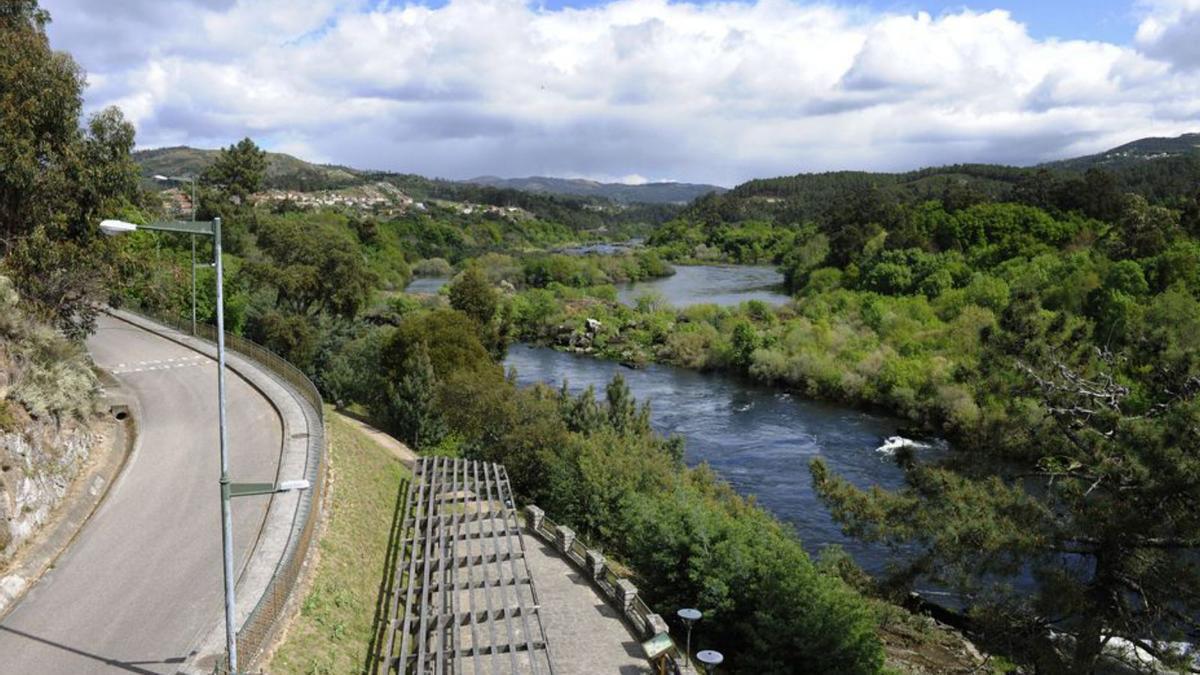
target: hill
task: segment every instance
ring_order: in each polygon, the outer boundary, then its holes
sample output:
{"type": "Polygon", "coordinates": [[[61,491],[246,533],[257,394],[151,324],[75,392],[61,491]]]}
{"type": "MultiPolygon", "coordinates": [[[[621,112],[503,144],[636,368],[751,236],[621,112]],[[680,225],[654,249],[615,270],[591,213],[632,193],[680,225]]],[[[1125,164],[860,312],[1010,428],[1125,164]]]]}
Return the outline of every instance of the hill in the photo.
{"type": "MultiPolygon", "coordinates": [[[[268,188],[303,190],[336,189],[364,184],[363,172],[343,166],[314,164],[283,153],[268,152],[265,182],[268,188]]],[[[133,153],[133,158],[140,166],[144,177],[149,179],[156,175],[191,177],[198,175],[214,161],[219,151],[181,146],[143,150],[133,153]]]]}
{"type": "Polygon", "coordinates": [[[523,178],[502,178],[494,176],[482,176],[465,181],[473,184],[531,192],[586,197],[597,197],[623,203],[649,203],[684,204],[710,192],[723,193],[728,189],[716,185],[668,182],[637,184],[606,183],[583,179],[569,179],[538,176],[523,178]]]}
{"type": "Polygon", "coordinates": [[[819,217],[838,200],[854,192],[871,191],[892,202],[911,202],[933,199],[971,202],[983,196],[995,200],[1012,199],[1070,210],[1080,205],[1056,202],[1057,198],[1083,193],[1071,183],[1081,181],[1089,169],[1102,169],[1111,175],[1119,191],[1137,193],[1158,204],[1176,206],[1193,195],[1200,180],[1200,133],[1192,133],[1173,138],[1144,138],[1097,154],[1027,167],[980,164],[963,164],[928,168],[898,173],[880,173],[859,171],[839,171],[750,180],[716,196],[700,198],[688,207],[688,214],[710,221],[736,222],[751,219],[770,219],[801,223],[819,217]],[[1043,193],[1040,198],[1028,193],[1043,193]]]}
{"type": "Polygon", "coordinates": [[[1142,163],[1161,159],[1183,157],[1196,154],[1200,151],[1200,133],[1190,133],[1175,137],[1149,137],[1130,142],[1097,154],[1046,163],[1039,166],[1053,169],[1082,172],[1092,168],[1102,168],[1110,170],[1118,170],[1142,163]]]}
{"type": "Polygon", "coordinates": [[[690,214],[711,221],[735,222],[752,219],[779,219],[791,222],[803,222],[816,218],[837,200],[850,193],[864,191],[875,191],[899,201],[915,201],[944,198],[950,193],[981,193],[992,199],[1003,197],[1032,170],[996,165],[971,164],[929,168],[903,173],[885,173],[846,171],[806,174],[748,181],[723,194],[701,198],[687,208],[690,214]]]}

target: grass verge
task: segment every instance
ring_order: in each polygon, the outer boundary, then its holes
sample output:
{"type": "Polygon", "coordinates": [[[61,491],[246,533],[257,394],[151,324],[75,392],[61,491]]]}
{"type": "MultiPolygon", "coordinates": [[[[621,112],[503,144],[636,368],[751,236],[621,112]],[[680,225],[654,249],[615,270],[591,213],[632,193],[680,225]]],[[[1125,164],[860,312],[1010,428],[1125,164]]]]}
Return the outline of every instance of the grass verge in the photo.
{"type": "Polygon", "coordinates": [[[400,483],[411,475],[391,453],[326,408],[332,470],[330,516],[319,543],[319,557],[313,581],[299,612],[266,669],[269,673],[302,674],[341,674],[362,672],[368,665],[368,656],[377,626],[376,609],[388,562],[388,554],[400,483]]]}

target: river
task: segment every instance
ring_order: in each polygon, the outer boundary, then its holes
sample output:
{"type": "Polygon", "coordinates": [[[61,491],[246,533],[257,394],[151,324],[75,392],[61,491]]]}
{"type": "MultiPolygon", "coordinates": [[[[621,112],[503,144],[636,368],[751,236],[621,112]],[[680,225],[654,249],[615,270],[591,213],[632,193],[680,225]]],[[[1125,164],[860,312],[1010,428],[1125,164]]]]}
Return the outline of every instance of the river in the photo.
{"type": "Polygon", "coordinates": [[[811,459],[822,456],[834,471],[863,489],[875,485],[891,489],[901,487],[904,475],[886,453],[877,450],[900,426],[898,419],[812,401],[728,375],[700,372],[655,364],[633,371],[614,362],[521,344],[511,346],[504,366],[516,368],[519,385],[543,382],[558,386],[565,380],[574,393],[593,385],[602,399],[605,385],[617,374],[623,376],[637,400],[650,402],[652,427],[664,434],[678,434],[686,440],[685,459],[690,466],[706,461],[742,495],[754,495],[762,506],[795,527],[807,549],[815,555],[824,545],[837,543],[846,548],[867,572],[881,572],[887,560],[887,550],[844,537],[813,489],[808,468],[811,459]]]}
{"type": "Polygon", "coordinates": [[[775,305],[784,304],[790,297],[782,291],[783,276],[772,266],[735,266],[696,265],[692,266],[677,266],[675,275],[645,281],[618,285],[618,299],[627,304],[633,304],[637,297],[648,292],[657,292],[670,306],[679,307],[702,303],[732,305],[751,300],[759,300],[775,305]]]}
{"type": "MultiPolygon", "coordinates": [[[[520,385],[543,382],[558,386],[565,380],[573,392],[594,385],[600,398],[613,375],[621,374],[638,400],[651,402],[652,426],[663,434],[677,434],[685,438],[687,464],[707,462],[742,495],[754,495],[759,503],[785,522],[794,525],[807,549],[814,554],[827,544],[841,544],[867,572],[882,572],[889,557],[885,548],[844,537],[813,489],[808,467],[811,459],[821,456],[837,474],[864,488],[876,485],[891,489],[901,487],[904,475],[887,453],[879,450],[887,438],[896,435],[902,422],[887,416],[808,400],[728,374],[699,372],[656,364],[635,371],[608,361],[521,344],[511,346],[505,365],[516,368],[520,385]]],[[[717,300],[729,305],[773,292],[761,290],[762,268],[679,267],[679,274],[695,283],[674,286],[668,301],[679,306],[717,300]]],[[[662,288],[663,280],[634,284],[627,292],[638,294],[646,287],[662,288]]]]}
{"type": "Polygon", "coordinates": [[[422,293],[435,294],[450,281],[450,277],[414,277],[404,289],[405,293],[422,293]]]}

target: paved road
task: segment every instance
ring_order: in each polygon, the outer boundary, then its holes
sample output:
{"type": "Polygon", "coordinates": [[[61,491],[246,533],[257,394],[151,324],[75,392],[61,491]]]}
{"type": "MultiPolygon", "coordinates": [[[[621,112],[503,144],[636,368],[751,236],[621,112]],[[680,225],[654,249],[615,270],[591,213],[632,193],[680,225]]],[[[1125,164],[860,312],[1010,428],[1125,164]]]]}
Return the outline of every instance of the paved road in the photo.
{"type": "MultiPolygon", "coordinates": [[[[219,474],[215,363],[177,344],[110,317],[103,317],[88,346],[97,363],[120,379],[140,399],[140,442],[126,469],[96,514],[53,568],[0,625],[0,674],[174,673],[189,655],[189,650],[220,618],[223,606],[220,571],[219,474]]],[[[230,424],[231,474],[240,481],[274,481],[282,439],[280,419],[266,399],[231,372],[227,376],[230,424]]],[[[234,536],[238,570],[245,562],[265,514],[268,497],[239,498],[234,504],[234,536]]]]}

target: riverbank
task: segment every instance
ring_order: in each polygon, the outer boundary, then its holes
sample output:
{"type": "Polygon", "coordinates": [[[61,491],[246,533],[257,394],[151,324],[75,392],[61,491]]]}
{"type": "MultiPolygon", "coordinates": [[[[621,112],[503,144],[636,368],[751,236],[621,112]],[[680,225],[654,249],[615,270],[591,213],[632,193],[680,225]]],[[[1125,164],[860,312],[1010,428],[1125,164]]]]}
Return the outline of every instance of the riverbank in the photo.
{"type": "Polygon", "coordinates": [[[654,296],[642,296],[631,306],[617,300],[608,289],[527,290],[512,298],[512,331],[519,340],[574,353],[591,355],[636,367],[657,362],[703,372],[715,371],[741,376],[807,398],[896,415],[926,434],[962,439],[979,430],[983,415],[975,399],[975,379],[982,351],[981,334],[997,321],[991,311],[970,305],[939,314],[924,298],[882,298],[876,295],[837,290],[774,306],[758,298],[734,304],[694,304],[677,308],[654,296]]]}

